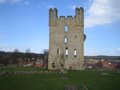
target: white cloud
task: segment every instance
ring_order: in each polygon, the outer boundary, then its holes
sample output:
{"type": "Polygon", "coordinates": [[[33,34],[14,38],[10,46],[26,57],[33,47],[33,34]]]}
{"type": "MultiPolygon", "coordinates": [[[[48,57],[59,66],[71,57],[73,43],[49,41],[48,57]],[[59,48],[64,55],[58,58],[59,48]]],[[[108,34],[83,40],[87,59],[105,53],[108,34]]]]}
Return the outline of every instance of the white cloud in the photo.
{"type": "Polygon", "coordinates": [[[12,52],[16,49],[18,49],[20,52],[22,52],[20,51],[25,52],[26,48],[27,48],[29,47],[19,46],[14,46],[1,43],[0,44],[0,51],[6,51],[10,52],[8,51],[12,52]]]}
{"type": "Polygon", "coordinates": [[[7,3],[8,2],[13,3],[17,3],[23,1],[21,0],[0,0],[0,3],[7,3]]]}
{"type": "Polygon", "coordinates": [[[52,5],[48,5],[45,7],[50,8],[54,8],[56,7],[52,5]]]}
{"type": "Polygon", "coordinates": [[[45,2],[41,3],[44,5],[47,5],[47,3],[45,2]]]}
{"type": "Polygon", "coordinates": [[[43,2],[43,6],[45,6],[47,8],[55,8],[55,6],[50,4],[50,3],[43,2]]]}
{"type": "Polygon", "coordinates": [[[96,56],[99,55],[112,55],[110,54],[112,53],[107,50],[100,50],[93,48],[89,48],[91,49],[85,49],[85,55],[95,56],[94,55],[96,56]]]}
{"type": "Polygon", "coordinates": [[[15,3],[22,1],[20,0],[9,0],[10,2],[15,3]]]}
{"type": "Polygon", "coordinates": [[[115,50],[120,52],[120,48],[118,48],[115,50]]]}
{"type": "Polygon", "coordinates": [[[95,56],[93,55],[97,56],[98,55],[104,55],[113,56],[111,55],[115,56],[119,56],[120,54],[120,48],[114,49],[109,50],[111,49],[104,49],[100,50],[93,48],[88,48],[90,49],[85,49],[85,55],[95,56]]]}
{"type": "Polygon", "coordinates": [[[29,5],[31,3],[28,1],[23,2],[27,5],[29,5]]]}
{"type": "Polygon", "coordinates": [[[3,3],[7,1],[8,0],[0,0],[0,3],[3,3]]]}
{"type": "Polygon", "coordinates": [[[91,6],[86,13],[85,22],[85,27],[92,27],[96,25],[102,25],[114,22],[115,21],[116,21],[120,20],[120,0],[93,0],[93,2],[91,6]]]}
{"type": "Polygon", "coordinates": [[[76,7],[79,7],[79,5],[72,5],[71,7],[74,11],[76,7]]]}
{"type": "Polygon", "coordinates": [[[7,46],[9,45],[4,44],[0,44],[0,51],[13,51],[14,49],[14,48],[7,46]]]}

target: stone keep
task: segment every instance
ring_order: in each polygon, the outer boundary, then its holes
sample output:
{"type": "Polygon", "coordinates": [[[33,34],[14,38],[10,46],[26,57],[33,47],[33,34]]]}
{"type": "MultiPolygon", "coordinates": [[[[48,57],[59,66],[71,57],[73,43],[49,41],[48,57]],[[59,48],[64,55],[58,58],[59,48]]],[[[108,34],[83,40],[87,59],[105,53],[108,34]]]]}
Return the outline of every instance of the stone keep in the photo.
{"type": "Polygon", "coordinates": [[[48,69],[53,70],[61,69],[74,70],[83,70],[84,58],[84,12],[83,8],[80,7],[75,9],[75,16],[70,16],[64,17],[66,16],[59,16],[58,18],[58,13],[56,8],[52,9],[53,8],[49,9],[49,52],[48,65],[48,69]]]}

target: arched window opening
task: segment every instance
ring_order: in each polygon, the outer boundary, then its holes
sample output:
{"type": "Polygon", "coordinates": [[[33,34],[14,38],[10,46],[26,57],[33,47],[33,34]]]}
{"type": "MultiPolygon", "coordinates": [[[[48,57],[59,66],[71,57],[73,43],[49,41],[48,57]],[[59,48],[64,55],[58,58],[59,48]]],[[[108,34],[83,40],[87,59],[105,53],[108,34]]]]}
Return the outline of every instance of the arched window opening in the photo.
{"type": "Polygon", "coordinates": [[[64,39],[64,43],[67,43],[67,37],[65,35],[64,39]]]}
{"type": "Polygon", "coordinates": [[[75,34],[75,39],[77,37],[75,34]]]}
{"type": "Polygon", "coordinates": [[[78,50],[74,49],[74,57],[78,56],[77,55],[77,51],[78,50]]]}
{"type": "Polygon", "coordinates": [[[64,28],[65,32],[69,31],[68,30],[68,26],[66,24],[64,28]]]}
{"type": "Polygon", "coordinates": [[[60,54],[60,49],[58,47],[57,52],[57,54],[60,54]]]}
{"type": "Polygon", "coordinates": [[[67,47],[65,51],[66,57],[68,57],[68,49],[67,47]]]}

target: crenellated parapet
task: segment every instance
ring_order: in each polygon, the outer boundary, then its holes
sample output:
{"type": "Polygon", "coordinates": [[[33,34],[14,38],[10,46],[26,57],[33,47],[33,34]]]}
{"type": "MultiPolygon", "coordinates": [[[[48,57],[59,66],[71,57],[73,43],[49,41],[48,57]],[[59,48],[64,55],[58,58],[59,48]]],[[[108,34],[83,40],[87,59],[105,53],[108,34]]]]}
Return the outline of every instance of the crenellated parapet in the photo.
{"type": "Polygon", "coordinates": [[[53,8],[49,9],[49,26],[56,26],[57,25],[57,21],[58,15],[57,8],[53,8]]]}
{"type": "Polygon", "coordinates": [[[57,8],[53,8],[49,9],[49,26],[56,26],[57,24],[57,22],[58,18],[61,22],[61,20],[66,22],[69,21],[73,20],[74,18],[75,20],[75,24],[76,26],[83,25],[84,25],[84,9],[82,7],[78,8],[78,6],[75,10],[75,16],[74,17],[72,16],[66,16],[68,17],[63,16],[59,16],[59,19],[58,17],[58,13],[57,8]],[[66,20],[67,20],[68,21],[66,21],[66,20]]]}
{"type": "Polygon", "coordinates": [[[84,25],[84,10],[81,6],[80,8],[76,8],[75,11],[75,24],[78,25],[84,25]]]}
{"type": "Polygon", "coordinates": [[[65,16],[61,16],[60,15],[59,20],[65,20],[66,19],[65,16]]]}

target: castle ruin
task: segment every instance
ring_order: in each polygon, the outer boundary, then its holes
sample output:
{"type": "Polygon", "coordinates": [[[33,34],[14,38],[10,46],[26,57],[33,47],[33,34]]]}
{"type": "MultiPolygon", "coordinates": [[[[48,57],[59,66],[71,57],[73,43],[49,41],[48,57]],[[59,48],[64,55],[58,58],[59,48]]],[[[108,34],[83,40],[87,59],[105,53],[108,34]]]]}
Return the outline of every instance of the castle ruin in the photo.
{"type": "Polygon", "coordinates": [[[48,65],[48,69],[53,70],[61,69],[74,70],[82,70],[85,68],[83,67],[84,61],[84,11],[82,7],[75,9],[75,16],[70,16],[64,17],[66,16],[59,16],[58,18],[58,13],[56,8],[52,9],[53,8],[49,9],[49,52],[48,65]]]}

